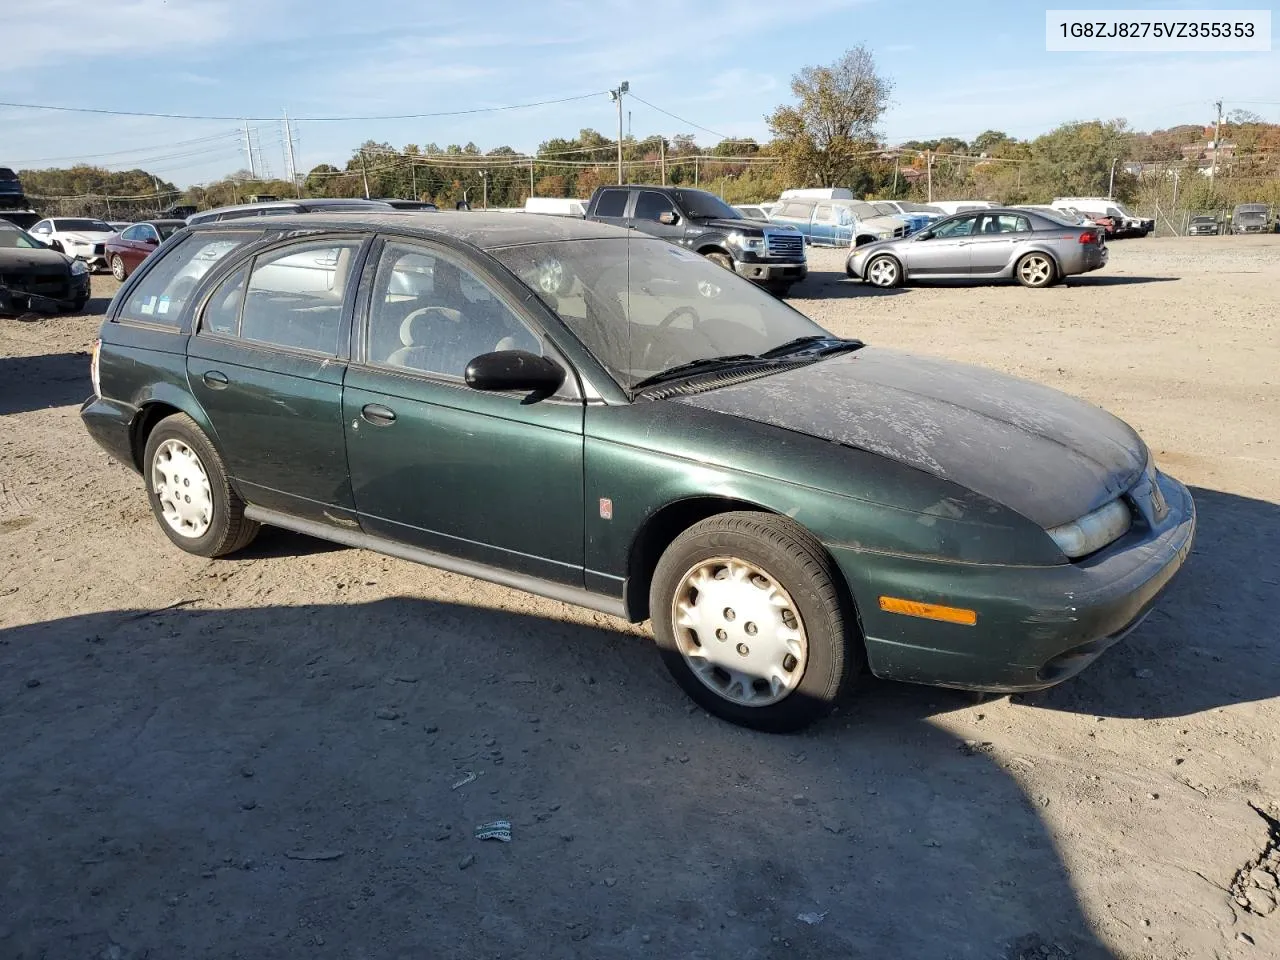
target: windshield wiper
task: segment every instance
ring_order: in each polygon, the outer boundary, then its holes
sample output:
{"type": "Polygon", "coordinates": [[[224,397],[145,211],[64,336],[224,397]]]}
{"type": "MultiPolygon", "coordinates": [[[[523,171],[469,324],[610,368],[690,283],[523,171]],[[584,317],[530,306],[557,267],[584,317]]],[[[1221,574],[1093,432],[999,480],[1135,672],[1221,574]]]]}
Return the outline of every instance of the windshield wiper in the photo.
{"type": "Polygon", "coordinates": [[[862,341],[835,337],[826,334],[799,337],[763,352],[760,357],[766,359],[778,358],[793,353],[813,351],[816,355],[839,351],[859,349],[865,345],[862,341]]]}
{"type": "Polygon", "coordinates": [[[708,358],[700,358],[677,365],[649,376],[634,384],[632,389],[637,390],[703,369],[718,368],[762,360],[762,357],[750,354],[739,354],[708,358]]]}

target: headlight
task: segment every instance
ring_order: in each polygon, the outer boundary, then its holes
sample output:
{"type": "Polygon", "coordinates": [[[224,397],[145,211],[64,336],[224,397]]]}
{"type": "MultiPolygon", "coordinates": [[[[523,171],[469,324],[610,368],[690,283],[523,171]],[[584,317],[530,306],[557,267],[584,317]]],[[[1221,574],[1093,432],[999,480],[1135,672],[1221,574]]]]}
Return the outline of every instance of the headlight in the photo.
{"type": "Polygon", "coordinates": [[[1048,534],[1067,557],[1074,560],[1092,553],[1108,545],[1128,531],[1132,521],[1131,513],[1126,503],[1121,499],[1116,499],[1075,521],[1047,530],[1048,534]]]}
{"type": "Polygon", "coordinates": [[[71,274],[74,276],[83,275],[88,273],[88,267],[83,260],[74,260],[71,265],[71,274]]]}
{"type": "Polygon", "coordinates": [[[747,237],[740,233],[735,232],[730,234],[727,238],[728,243],[744,251],[757,252],[757,253],[764,252],[766,248],[764,237],[747,237]]]}

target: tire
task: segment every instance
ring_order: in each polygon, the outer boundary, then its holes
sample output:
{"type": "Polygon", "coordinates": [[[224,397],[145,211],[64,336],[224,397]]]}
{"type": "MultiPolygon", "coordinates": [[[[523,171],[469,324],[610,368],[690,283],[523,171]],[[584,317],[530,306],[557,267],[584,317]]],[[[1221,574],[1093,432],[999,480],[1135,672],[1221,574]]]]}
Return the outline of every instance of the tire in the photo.
{"type": "Polygon", "coordinates": [[[143,473],[149,501],[160,527],[174,544],[188,553],[211,558],[232,553],[247,546],[259,532],[260,524],[244,517],[245,503],[230,485],[222,458],[194,420],[185,414],[174,414],[160,421],[148,436],[143,459],[143,473]],[[201,495],[209,508],[200,515],[201,495]],[[176,500],[170,497],[172,491],[182,491],[176,500]],[[167,481],[157,490],[157,478],[167,481]],[[203,471],[204,483],[199,482],[203,471]]]}
{"type": "Polygon", "coordinates": [[[1014,269],[1014,275],[1024,287],[1036,289],[1044,288],[1054,284],[1058,273],[1055,263],[1048,254],[1034,252],[1021,257],[1017,262],[1014,269]]]}
{"type": "Polygon", "coordinates": [[[769,732],[794,732],[828,715],[865,663],[865,652],[856,627],[857,619],[843,599],[838,571],[815,537],[787,518],[753,512],[734,512],[713,516],[686,529],[664,552],[654,573],[650,593],[651,624],[664,664],[682,689],[709,713],[736,724],[769,732]],[[732,673],[719,664],[743,664],[741,672],[732,673]],[[777,686],[763,679],[765,668],[778,678],[777,686]],[[772,619],[776,630],[757,625],[755,620],[772,619]],[[698,627],[678,621],[706,617],[698,627]],[[697,588],[697,580],[714,586],[697,588]]]}
{"type": "Polygon", "coordinates": [[[732,258],[728,255],[718,251],[711,251],[703,255],[710,261],[732,272],[734,268],[732,258]]]}
{"type": "Polygon", "coordinates": [[[901,285],[903,280],[901,263],[894,257],[887,254],[881,254],[873,257],[866,265],[864,269],[864,282],[883,289],[895,288],[901,285]]]}
{"type": "Polygon", "coordinates": [[[122,282],[127,279],[128,273],[122,258],[118,255],[113,255],[110,262],[110,272],[116,280],[122,282]]]}

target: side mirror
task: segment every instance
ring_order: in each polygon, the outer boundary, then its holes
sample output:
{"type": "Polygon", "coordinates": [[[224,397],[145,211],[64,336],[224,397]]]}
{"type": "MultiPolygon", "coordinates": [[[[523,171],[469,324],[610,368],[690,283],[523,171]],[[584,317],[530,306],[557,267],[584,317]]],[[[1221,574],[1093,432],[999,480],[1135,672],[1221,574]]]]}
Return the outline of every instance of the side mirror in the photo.
{"type": "Polygon", "coordinates": [[[143,242],[149,245],[158,246],[159,242],[158,238],[151,236],[147,236],[149,237],[144,238],[143,242]]]}
{"type": "Polygon", "coordinates": [[[926,229],[914,235],[916,240],[926,240],[930,239],[935,235],[933,229],[926,229]]]}
{"type": "Polygon", "coordinates": [[[480,355],[471,360],[465,371],[465,380],[468,386],[479,391],[498,391],[519,390],[542,395],[551,395],[561,386],[565,378],[565,370],[554,361],[523,350],[503,350],[480,355]]]}
{"type": "Polygon", "coordinates": [[[49,240],[45,241],[46,245],[52,249],[65,254],[65,249],[62,243],[55,238],[50,238],[49,240]]]}
{"type": "Polygon", "coordinates": [[[675,225],[678,221],[678,217],[673,211],[664,211],[659,216],[657,221],[665,225],[675,225]]]}

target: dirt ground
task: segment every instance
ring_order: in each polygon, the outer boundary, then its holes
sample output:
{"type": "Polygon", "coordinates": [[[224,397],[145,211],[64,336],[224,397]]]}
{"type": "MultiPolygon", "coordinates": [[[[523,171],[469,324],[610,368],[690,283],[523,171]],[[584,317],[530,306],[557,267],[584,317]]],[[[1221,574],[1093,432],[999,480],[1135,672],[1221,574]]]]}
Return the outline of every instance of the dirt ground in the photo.
{"type": "MultiPolygon", "coordinates": [[[[1081,395],[1130,421],[1197,498],[1201,526],[1191,560],[1146,625],[1078,678],[1042,694],[977,702],[955,693],[868,680],[831,721],[791,738],[748,733],[690,708],[639,630],[581,610],[379,556],[268,530],[243,556],[210,562],[177,552],[154,525],[138,478],[95,447],[78,421],[98,315],[0,323],[0,958],[171,958],[678,957],[701,958],[1266,958],[1280,956],[1280,910],[1273,911],[1280,811],[1280,562],[1280,237],[1118,241],[1106,270],[1042,292],[1012,287],[913,288],[880,293],[844,279],[840,253],[817,250],[793,304],[843,335],[991,366],[1081,395]],[[510,819],[511,843],[474,839],[477,824],[510,819]]],[[[91,309],[100,313],[115,285],[96,276],[91,309]]]]}

